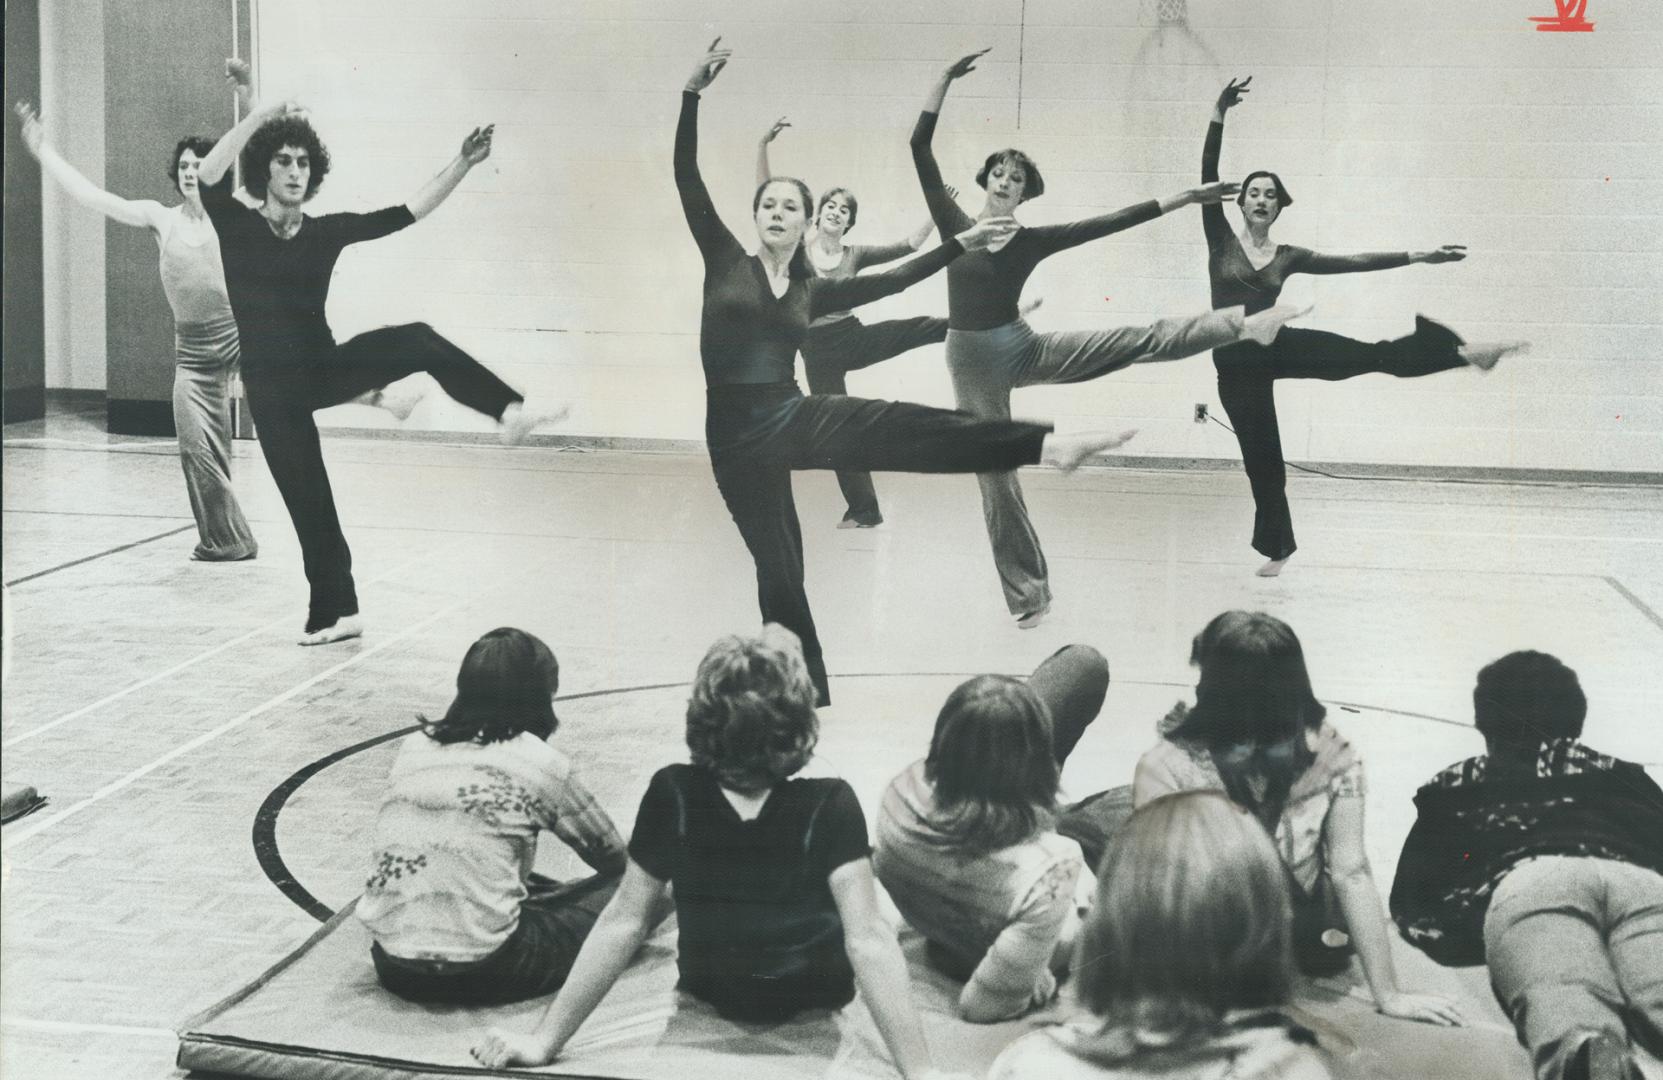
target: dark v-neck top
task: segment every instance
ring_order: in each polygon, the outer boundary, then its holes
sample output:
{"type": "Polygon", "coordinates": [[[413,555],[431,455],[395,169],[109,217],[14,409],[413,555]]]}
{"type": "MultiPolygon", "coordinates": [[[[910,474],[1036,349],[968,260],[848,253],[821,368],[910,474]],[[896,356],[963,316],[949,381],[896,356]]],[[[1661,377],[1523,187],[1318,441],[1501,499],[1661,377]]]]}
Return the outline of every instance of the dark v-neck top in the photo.
{"type": "Polygon", "coordinates": [[[315,361],[336,344],[326,318],[326,305],[334,268],[345,246],[382,237],[415,223],[414,214],[403,204],[367,213],[338,213],[303,217],[300,229],[288,240],[275,235],[266,216],[233,198],[229,181],[201,188],[202,205],[212,220],[220,244],[228,296],[237,321],[244,369],[253,372],[315,361]]]}
{"type": "Polygon", "coordinates": [[[760,259],[747,253],[718,216],[697,165],[697,121],[699,94],[687,90],[683,96],[674,149],[674,174],[686,221],[703,257],[705,272],[699,348],[707,386],[792,382],[794,377],[795,355],[814,317],[848,309],[900,291],[938,271],[964,252],[955,238],[889,271],[849,278],[793,276],[784,295],[775,297],[760,259]]]}
{"type": "MultiPolygon", "coordinates": [[[[1002,326],[1018,319],[1021,290],[1028,277],[1044,257],[1154,219],[1162,214],[1158,201],[1148,200],[1106,214],[1070,223],[1042,226],[1024,226],[998,251],[976,251],[956,261],[949,269],[949,328],[956,330],[984,330],[1002,326]]],[[[931,146],[938,114],[926,110],[920,116],[911,139],[911,149],[924,197],[941,236],[952,235],[972,225],[972,220],[947,192],[931,146]]]]}
{"type": "Polygon", "coordinates": [[[756,817],[745,821],[728,801],[711,769],[678,763],[655,773],[641,802],[629,848],[630,857],[652,877],[672,884],[679,926],[678,964],[684,987],[713,1002],[743,1012],[756,1012],[753,996],[768,989],[801,1002],[842,1003],[852,991],[852,972],[845,951],[843,928],[830,887],[829,876],[842,865],[871,855],[865,818],[852,788],[842,779],[790,779],[775,785],[756,817]]]}
{"type": "MultiPolygon", "coordinates": [[[[1213,308],[1244,306],[1248,315],[1273,307],[1287,278],[1297,273],[1332,274],[1380,270],[1410,265],[1407,252],[1387,252],[1334,255],[1320,254],[1307,248],[1281,244],[1268,264],[1257,268],[1251,263],[1236,233],[1230,228],[1221,204],[1202,205],[1202,219],[1209,252],[1209,274],[1213,308]]],[[[1222,141],[1223,123],[1211,122],[1203,148],[1202,183],[1210,183],[1219,180],[1218,166],[1222,141]]]]}

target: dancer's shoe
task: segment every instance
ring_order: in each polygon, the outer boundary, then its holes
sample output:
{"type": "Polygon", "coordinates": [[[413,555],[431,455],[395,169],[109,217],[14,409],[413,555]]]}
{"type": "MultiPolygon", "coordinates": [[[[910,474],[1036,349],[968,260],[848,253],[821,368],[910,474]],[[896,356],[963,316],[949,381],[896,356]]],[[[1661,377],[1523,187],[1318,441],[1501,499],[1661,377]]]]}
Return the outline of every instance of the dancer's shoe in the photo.
{"type": "Polygon", "coordinates": [[[1285,324],[1295,319],[1303,317],[1312,310],[1312,305],[1299,306],[1288,304],[1279,304],[1265,310],[1245,317],[1243,321],[1243,340],[1251,340],[1263,345],[1271,344],[1285,324]]]}
{"type": "Polygon", "coordinates": [[[1285,556],[1281,558],[1269,560],[1256,571],[1256,576],[1270,578],[1279,576],[1291,556],[1285,556]]]}
{"type": "Polygon", "coordinates": [[[1050,610],[1050,603],[1046,602],[1043,606],[1035,610],[1019,614],[1016,619],[1016,626],[1021,629],[1031,629],[1037,627],[1050,610]]]}

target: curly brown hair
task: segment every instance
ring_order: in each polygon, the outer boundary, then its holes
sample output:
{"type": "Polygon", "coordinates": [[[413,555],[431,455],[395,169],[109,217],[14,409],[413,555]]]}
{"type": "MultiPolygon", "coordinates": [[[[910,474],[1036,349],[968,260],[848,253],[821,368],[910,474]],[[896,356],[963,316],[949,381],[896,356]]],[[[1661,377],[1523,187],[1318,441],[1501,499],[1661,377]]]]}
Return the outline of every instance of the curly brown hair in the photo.
{"type": "Polygon", "coordinates": [[[698,667],[686,713],[686,740],[694,765],[710,769],[725,788],[745,793],[758,793],[797,773],[811,757],[818,738],[816,695],[796,635],[772,623],[754,636],[728,635],[713,643],[698,667]]]}
{"type": "Polygon", "coordinates": [[[267,197],[271,160],[286,145],[305,150],[309,159],[310,173],[305,199],[310,200],[321,186],[330,169],[331,160],[327,149],[308,120],[297,115],[286,115],[270,120],[255,131],[242,150],[240,158],[244,188],[256,199],[263,200],[267,197]]]}

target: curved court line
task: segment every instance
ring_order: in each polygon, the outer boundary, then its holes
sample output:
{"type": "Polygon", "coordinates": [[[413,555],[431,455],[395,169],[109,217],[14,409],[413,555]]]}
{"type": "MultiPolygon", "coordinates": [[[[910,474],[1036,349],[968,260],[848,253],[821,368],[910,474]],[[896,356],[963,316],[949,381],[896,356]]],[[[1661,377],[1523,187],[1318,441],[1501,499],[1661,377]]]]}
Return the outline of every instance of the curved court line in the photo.
{"type": "MultiPolygon", "coordinates": [[[[415,731],[421,725],[407,725],[335,751],[301,768],[280,783],[265,799],[256,815],[252,830],[253,849],[262,870],[275,887],[287,898],[320,922],[326,922],[336,912],[320,901],[294,877],[282,857],[276,839],[277,820],[288,801],[301,786],[328,767],[358,753],[415,731]]],[[[688,686],[685,681],[620,687],[554,697],[556,703],[688,686]]],[[[838,679],[957,677],[968,678],[980,673],[954,672],[868,672],[836,675],[838,679]]],[[[1363,709],[1459,727],[1471,727],[1466,724],[1430,715],[1367,705],[1356,706],[1334,700],[1334,705],[1354,712],[1363,709]]],[[[1114,680],[1121,685],[1156,686],[1189,689],[1188,683],[1159,680],[1114,680]]]]}
{"type": "Polygon", "coordinates": [[[83,799],[25,829],[6,837],[0,847],[9,850],[129,786],[169,762],[287,701],[313,686],[399,642],[463,606],[464,601],[457,601],[440,609],[395,634],[307,679],[269,700],[194,738],[99,789],[83,799]]]}
{"type": "MultiPolygon", "coordinates": [[[[9,749],[156,683],[257,636],[267,632],[290,620],[292,616],[279,617],[199,653],[169,668],[140,680],[91,703],[12,737],[0,744],[0,749],[9,749]]],[[[440,544],[430,551],[400,563],[368,581],[368,585],[378,584],[429,558],[462,545],[463,541],[456,540],[440,544]]]]}

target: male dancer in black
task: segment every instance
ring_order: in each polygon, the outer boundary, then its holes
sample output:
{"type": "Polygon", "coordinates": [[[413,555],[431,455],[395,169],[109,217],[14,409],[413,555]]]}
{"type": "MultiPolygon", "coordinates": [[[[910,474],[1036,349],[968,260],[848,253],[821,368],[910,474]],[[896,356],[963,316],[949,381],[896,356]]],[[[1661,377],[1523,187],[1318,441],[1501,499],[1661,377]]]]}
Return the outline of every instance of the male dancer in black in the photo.
{"type": "Polygon", "coordinates": [[[564,416],[564,408],[527,407],[521,395],[425,323],[382,327],[337,345],[324,315],[331,275],[342,250],[349,244],[380,238],[425,218],[445,200],[470,170],[490,155],[493,125],[472,130],[454,159],[405,204],[368,213],[304,214],[303,205],[315,194],[331,166],[328,153],[298,105],[277,102],[253,111],[231,130],[200,163],[202,202],[219,236],[229,296],[242,341],[243,379],[265,457],[297,531],[311,594],[301,645],[317,645],[359,636],[363,630],[351,569],[351,555],[339,522],[312,412],[343,403],[419,371],[427,371],[454,400],[500,421],[506,441],[520,442],[537,424],[564,416]],[[261,206],[254,210],[235,200],[223,178],[240,154],[244,187],[261,206]]]}

